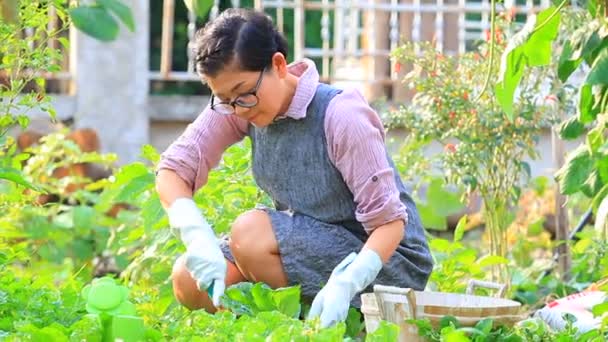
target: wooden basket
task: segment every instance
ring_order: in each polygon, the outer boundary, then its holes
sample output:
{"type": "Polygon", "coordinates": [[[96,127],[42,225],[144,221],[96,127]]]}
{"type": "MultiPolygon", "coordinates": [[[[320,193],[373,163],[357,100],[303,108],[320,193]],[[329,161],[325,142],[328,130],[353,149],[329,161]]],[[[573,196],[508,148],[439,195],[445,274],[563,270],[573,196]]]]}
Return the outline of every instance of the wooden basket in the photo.
{"type": "Polygon", "coordinates": [[[505,286],[494,283],[472,280],[467,288],[466,294],[460,294],[424,291],[415,291],[411,289],[379,285],[374,285],[374,293],[361,294],[362,304],[361,310],[364,315],[367,333],[376,330],[381,320],[385,320],[397,324],[400,328],[399,341],[423,341],[418,335],[417,326],[404,322],[408,319],[429,319],[434,327],[438,326],[442,317],[449,315],[456,317],[463,326],[473,326],[482,319],[491,318],[497,323],[509,326],[526,318],[526,315],[518,313],[522,305],[518,302],[502,298],[497,298],[504,296],[505,286]],[[476,296],[472,294],[476,286],[480,287],[496,289],[498,297],[476,296]]]}

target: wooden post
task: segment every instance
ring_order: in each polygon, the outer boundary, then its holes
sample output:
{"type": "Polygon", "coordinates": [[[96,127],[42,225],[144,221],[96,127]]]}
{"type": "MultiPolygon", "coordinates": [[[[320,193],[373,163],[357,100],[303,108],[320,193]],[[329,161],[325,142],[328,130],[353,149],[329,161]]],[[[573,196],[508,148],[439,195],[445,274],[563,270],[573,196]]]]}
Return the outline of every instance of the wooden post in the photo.
{"type": "Polygon", "coordinates": [[[301,60],[304,56],[305,41],[304,40],[305,21],[304,0],[296,0],[294,4],[294,60],[301,60]]]}
{"type": "Polygon", "coordinates": [[[161,52],[160,73],[164,79],[168,78],[171,71],[172,65],[173,36],[174,32],[174,18],[175,0],[164,0],[163,7],[162,27],[161,52]]]}
{"type": "MultiPolygon", "coordinates": [[[[363,12],[363,24],[364,28],[362,38],[362,49],[365,54],[362,60],[366,80],[363,91],[364,95],[369,99],[377,99],[386,96],[384,86],[381,81],[389,78],[390,74],[389,57],[379,56],[379,51],[390,49],[388,40],[389,32],[387,23],[389,22],[389,11],[377,11],[374,7],[363,12]]],[[[368,3],[372,6],[380,3],[380,0],[368,0],[368,3]]]]}

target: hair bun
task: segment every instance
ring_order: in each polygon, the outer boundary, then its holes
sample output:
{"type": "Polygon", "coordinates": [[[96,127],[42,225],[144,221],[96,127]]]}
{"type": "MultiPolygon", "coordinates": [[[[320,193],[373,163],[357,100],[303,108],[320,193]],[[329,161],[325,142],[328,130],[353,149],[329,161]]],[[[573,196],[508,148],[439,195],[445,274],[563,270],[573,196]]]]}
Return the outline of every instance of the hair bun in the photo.
{"type": "Polygon", "coordinates": [[[280,32],[276,29],[274,29],[274,40],[275,46],[274,46],[277,51],[278,49],[281,44],[282,36],[280,32]]]}

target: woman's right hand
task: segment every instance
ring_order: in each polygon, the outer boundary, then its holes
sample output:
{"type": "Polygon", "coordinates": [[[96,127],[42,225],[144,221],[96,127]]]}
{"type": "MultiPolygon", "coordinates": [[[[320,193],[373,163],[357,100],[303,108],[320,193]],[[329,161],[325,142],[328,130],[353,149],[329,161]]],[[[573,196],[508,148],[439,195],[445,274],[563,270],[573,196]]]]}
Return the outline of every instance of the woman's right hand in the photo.
{"type": "Polygon", "coordinates": [[[167,210],[171,227],[177,230],[182,241],[186,245],[185,264],[187,269],[195,281],[199,290],[204,290],[209,292],[212,296],[213,305],[217,307],[224,292],[225,288],[225,278],[227,267],[224,255],[219,247],[219,242],[212,229],[205,219],[193,200],[190,198],[183,197],[174,200],[167,210]]]}

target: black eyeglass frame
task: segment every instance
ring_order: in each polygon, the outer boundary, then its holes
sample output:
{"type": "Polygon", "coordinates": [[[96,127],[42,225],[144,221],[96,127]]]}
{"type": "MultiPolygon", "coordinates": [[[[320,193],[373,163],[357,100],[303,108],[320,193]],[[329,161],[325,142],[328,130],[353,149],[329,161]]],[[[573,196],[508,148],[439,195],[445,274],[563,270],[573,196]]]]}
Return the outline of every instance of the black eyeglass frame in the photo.
{"type": "MultiPolygon", "coordinates": [[[[216,104],[214,102],[215,96],[213,93],[211,96],[211,103],[210,108],[215,111],[221,114],[226,115],[233,115],[236,111],[236,106],[244,108],[252,108],[256,106],[259,102],[259,98],[257,94],[263,78],[266,68],[264,68],[260,73],[256,85],[252,91],[242,94],[238,95],[234,100],[227,102],[220,102],[216,104]],[[239,99],[246,96],[252,96],[252,94],[255,98],[257,100],[253,103],[239,103],[239,99]],[[217,110],[217,106],[221,105],[226,106],[232,106],[232,112],[217,110]]],[[[227,107],[223,107],[227,109],[227,107]]]]}

